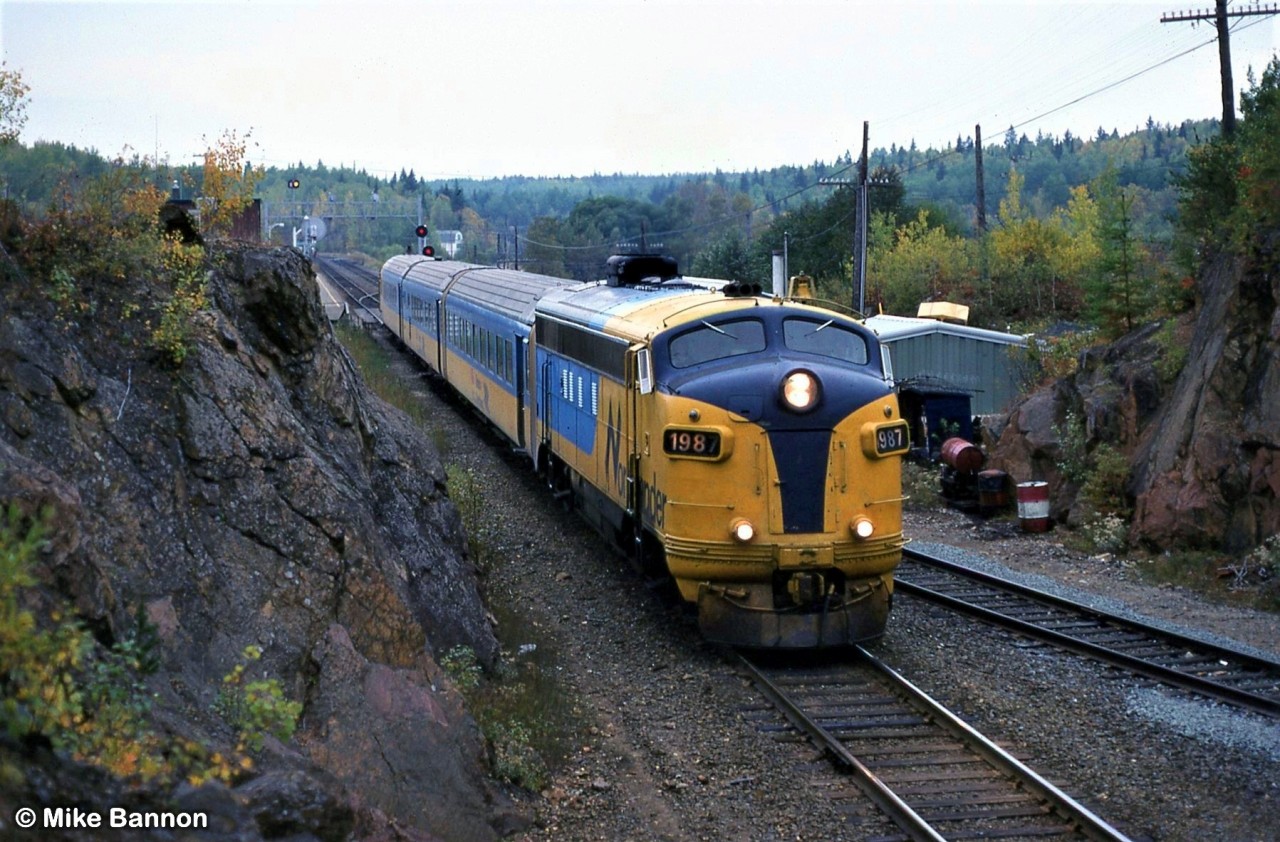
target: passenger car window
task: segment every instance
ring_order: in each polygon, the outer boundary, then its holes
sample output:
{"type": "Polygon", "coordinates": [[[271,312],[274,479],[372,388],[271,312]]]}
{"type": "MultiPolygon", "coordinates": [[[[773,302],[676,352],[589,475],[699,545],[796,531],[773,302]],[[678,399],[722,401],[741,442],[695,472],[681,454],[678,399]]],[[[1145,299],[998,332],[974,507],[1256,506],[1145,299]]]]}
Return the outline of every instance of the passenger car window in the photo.
{"type": "Polygon", "coordinates": [[[671,366],[677,368],[684,368],[720,359],[763,351],[766,346],[764,325],[758,320],[751,319],[715,324],[701,321],[700,326],[674,337],[669,344],[671,366]]]}
{"type": "Polygon", "coordinates": [[[784,343],[789,350],[821,355],[864,366],[870,360],[866,340],[857,333],[835,324],[831,321],[819,321],[793,318],[783,320],[784,343]]]}

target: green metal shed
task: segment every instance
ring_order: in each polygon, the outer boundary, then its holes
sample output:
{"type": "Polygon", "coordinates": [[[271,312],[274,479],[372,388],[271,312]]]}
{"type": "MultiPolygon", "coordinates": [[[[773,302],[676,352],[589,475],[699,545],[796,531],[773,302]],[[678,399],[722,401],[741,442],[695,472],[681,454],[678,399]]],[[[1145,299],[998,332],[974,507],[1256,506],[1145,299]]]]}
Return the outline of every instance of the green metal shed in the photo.
{"type": "Polygon", "coordinates": [[[889,348],[894,377],[900,388],[925,393],[961,393],[971,395],[971,412],[977,416],[1003,412],[1020,391],[1020,374],[1024,365],[1027,337],[944,322],[934,319],[878,315],[867,319],[866,324],[878,334],[882,343],[889,348]]]}

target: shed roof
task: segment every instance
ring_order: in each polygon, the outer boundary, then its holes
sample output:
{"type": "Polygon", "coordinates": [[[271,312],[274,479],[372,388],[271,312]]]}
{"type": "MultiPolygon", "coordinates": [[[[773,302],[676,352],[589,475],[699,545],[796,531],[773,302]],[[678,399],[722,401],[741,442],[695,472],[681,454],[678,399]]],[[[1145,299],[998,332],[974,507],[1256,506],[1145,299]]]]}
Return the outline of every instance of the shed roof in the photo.
{"type": "Polygon", "coordinates": [[[943,334],[999,344],[1024,346],[1027,340],[1025,336],[954,324],[926,318],[917,318],[888,315],[874,315],[865,320],[865,324],[877,333],[882,341],[891,343],[897,340],[932,334],[943,334]]]}

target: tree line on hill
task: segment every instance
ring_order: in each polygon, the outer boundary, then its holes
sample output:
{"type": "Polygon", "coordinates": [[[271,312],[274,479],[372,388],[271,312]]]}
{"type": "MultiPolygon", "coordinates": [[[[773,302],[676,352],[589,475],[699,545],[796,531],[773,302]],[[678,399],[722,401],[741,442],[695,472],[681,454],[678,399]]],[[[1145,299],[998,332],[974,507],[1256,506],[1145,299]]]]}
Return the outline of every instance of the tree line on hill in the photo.
{"type": "MultiPolygon", "coordinates": [[[[1150,120],[1128,134],[1100,129],[1087,138],[1075,135],[1027,137],[1010,128],[995,142],[982,144],[987,227],[977,229],[975,140],[963,134],[942,150],[893,145],[870,152],[866,309],[912,315],[921,301],[947,299],[970,305],[973,323],[1001,329],[1030,328],[1049,321],[1084,320],[1115,334],[1154,312],[1176,310],[1189,302],[1188,275],[1195,248],[1180,242],[1176,226],[1178,200],[1194,149],[1219,135],[1215,120],[1162,125],[1150,120]]],[[[822,298],[848,305],[854,301],[851,254],[857,216],[854,189],[843,183],[857,174],[857,163],[848,152],[833,161],[747,172],[648,176],[599,173],[579,178],[422,179],[411,168],[382,179],[363,170],[323,165],[258,168],[254,185],[269,220],[290,220],[299,209],[330,222],[321,251],[364,252],[377,260],[418,247],[412,227],[426,221],[434,239],[442,231],[461,231],[460,259],[582,279],[601,278],[605,259],[619,248],[660,250],[675,256],[688,274],[768,283],[772,253],[785,252],[788,274],[812,275],[822,298]]],[[[0,146],[0,179],[5,197],[36,214],[64,200],[67,192],[116,166],[149,171],[161,191],[176,183],[189,195],[203,191],[205,171],[198,167],[165,168],[142,157],[109,161],[94,152],[44,141],[0,146]]],[[[270,238],[288,241],[289,222],[270,227],[270,238]]]]}

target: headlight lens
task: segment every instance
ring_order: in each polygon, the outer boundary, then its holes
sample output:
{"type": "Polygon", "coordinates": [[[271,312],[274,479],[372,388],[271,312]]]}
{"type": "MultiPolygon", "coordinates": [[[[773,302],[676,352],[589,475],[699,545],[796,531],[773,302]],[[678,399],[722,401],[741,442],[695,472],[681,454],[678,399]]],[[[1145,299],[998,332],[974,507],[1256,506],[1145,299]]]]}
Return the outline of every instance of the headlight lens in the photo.
{"type": "Polygon", "coordinates": [[[817,405],[820,395],[820,386],[817,377],[809,371],[797,370],[787,374],[782,383],[781,395],[785,406],[797,412],[804,412],[812,409],[817,405]]]}
{"type": "Polygon", "coordinates": [[[874,525],[871,520],[865,517],[860,516],[853,519],[850,524],[851,531],[858,540],[867,540],[875,533],[874,525]]]}
{"type": "Polygon", "coordinates": [[[755,534],[755,529],[752,523],[745,519],[737,519],[731,525],[731,533],[736,540],[743,543],[751,541],[755,534]]]}

